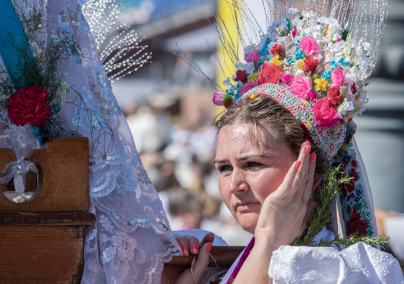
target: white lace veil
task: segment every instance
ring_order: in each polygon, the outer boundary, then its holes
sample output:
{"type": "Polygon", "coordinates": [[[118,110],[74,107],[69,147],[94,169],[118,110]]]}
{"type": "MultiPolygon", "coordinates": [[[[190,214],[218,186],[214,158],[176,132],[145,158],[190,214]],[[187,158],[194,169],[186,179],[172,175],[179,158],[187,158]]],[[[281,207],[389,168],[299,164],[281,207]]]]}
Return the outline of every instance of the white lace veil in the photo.
{"type": "MultiPolygon", "coordinates": [[[[112,92],[111,86],[98,55],[96,45],[90,33],[90,28],[83,16],[79,2],[72,0],[52,0],[47,3],[47,24],[44,36],[45,43],[51,39],[56,40],[61,37],[67,37],[77,42],[85,57],[70,49],[65,50],[70,59],[60,66],[60,70],[64,70],[66,84],[71,87],[70,98],[60,112],[56,114],[65,125],[66,132],[53,131],[51,138],[67,136],[74,132],[89,138],[90,148],[90,174],[89,178],[90,194],[90,211],[96,215],[96,224],[85,229],[85,265],[82,283],[90,284],[115,283],[160,283],[163,263],[170,260],[174,254],[180,254],[179,247],[172,234],[159,197],[140,161],[133,139],[125,118],[112,92]]],[[[8,119],[7,112],[3,110],[0,117],[0,125],[5,129],[2,133],[2,141],[10,141],[10,132],[6,128],[12,125],[8,119]]],[[[20,1],[28,11],[32,2],[20,1]]],[[[15,141],[1,145],[1,147],[10,147],[15,141]]]]}

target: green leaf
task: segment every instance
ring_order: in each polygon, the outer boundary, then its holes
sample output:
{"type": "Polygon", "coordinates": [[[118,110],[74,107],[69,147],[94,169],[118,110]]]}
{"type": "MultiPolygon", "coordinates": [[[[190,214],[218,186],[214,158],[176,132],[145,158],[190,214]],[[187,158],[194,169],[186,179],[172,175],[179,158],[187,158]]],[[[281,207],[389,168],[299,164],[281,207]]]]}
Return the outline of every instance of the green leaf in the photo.
{"type": "Polygon", "coordinates": [[[346,27],[342,33],[342,38],[345,42],[346,41],[349,33],[349,29],[347,28],[346,27]]]}

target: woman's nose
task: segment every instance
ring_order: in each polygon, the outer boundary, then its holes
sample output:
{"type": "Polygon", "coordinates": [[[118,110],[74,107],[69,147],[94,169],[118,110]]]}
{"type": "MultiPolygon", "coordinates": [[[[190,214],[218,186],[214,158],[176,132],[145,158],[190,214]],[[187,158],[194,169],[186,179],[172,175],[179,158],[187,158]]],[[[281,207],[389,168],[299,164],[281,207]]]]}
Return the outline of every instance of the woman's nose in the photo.
{"type": "Polygon", "coordinates": [[[230,192],[234,194],[240,194],[248,191],[248,185],[246,181],[245,174],[243,171],[239,170],[235,169],[237,170],[233,170],[230,182],[230,192]]]}

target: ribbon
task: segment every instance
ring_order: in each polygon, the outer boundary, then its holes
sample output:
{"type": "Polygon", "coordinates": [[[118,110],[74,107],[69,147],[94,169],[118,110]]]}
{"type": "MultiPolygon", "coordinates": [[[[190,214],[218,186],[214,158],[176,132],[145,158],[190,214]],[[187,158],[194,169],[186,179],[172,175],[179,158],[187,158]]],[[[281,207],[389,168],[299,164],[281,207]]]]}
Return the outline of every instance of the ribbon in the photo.
{"type": "MultiPolygon", "coordinates": [[[[10,0],[0,0],[0,10],[2,14],[0,18],[0,54],[4,63],[10,78],[16,90],[36,84],[29,78],[20,78],[21,76],[18,71],[18,66],[30,64],[26,68],[30,68],[32,71],[31,75],[34,77],[40,73],[32,54],[30,46],[27,43],[27,39],[19,17],[16,13],[13,4],[10,0]]],[[[42,147],[43,144],[43,138],[38,127],[33,126],[33,131],[42,147]]]]}

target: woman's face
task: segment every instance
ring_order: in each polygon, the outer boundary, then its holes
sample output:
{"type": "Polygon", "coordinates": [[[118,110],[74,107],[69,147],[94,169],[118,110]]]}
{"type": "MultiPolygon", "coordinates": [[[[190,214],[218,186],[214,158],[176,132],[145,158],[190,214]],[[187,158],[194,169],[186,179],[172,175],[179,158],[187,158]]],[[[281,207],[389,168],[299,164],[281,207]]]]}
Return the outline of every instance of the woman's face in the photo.
{"type": "Polygon", "coordinates": [[[260,149],[258,150],[256,146],[255,133],[255,127],[248,124],[238,124],[236,125],[226,125],[220,130],[217,141],[217,148],[215,162],[215,166],[220,173],[219,182],[219,188],[221,196],[237,221],[243,229],[253,234],[255,230],[262,205],[267,196],[273,192],[279,187],[292,164],[296,159],[291,150],[283,143],[281,138],[273,128],[269,127],[264,128],[257,125],[257,131],[260,149]]]}

